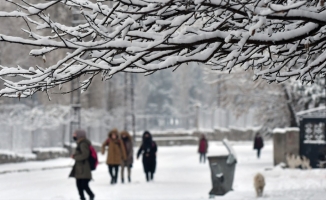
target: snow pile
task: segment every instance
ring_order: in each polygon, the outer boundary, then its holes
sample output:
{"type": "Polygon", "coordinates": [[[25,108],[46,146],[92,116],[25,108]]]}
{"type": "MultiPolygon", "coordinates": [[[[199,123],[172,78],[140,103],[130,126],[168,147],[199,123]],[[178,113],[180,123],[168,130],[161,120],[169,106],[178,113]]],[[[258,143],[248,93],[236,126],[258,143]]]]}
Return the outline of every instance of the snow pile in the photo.
{"type": "Polygon", "coordinates": [[[33,160],[37,159],[35,154],[25,153],[27,154],[17,153],[9,151],[0,150],[0,164],[5,163],[10,163],[23,162],[33,160]]]}
{"type": "Polygon", "coordinates": [[[31,151],[36,152],[42,153],[47,152],[53,152],[64,153],[68,151],[64,148],[57,147],[53,147],[51,148],[35,148],[31,151]]]}
{"type": "Polygon", "coordinates": [[[234,149],[227,139],[225,139],[222,141],[224,145],[227,149],[229,153],[228,156],[227,160],[227,164],[232,164],[237,162],[237,158],[236,153],[234,149]]]}
{"type": "Polygon", "coordinates": [[[63,148],[36,148],[32,150],[32,153],[18,153],[4,150],[0,150],[0,164],[7,163],[11,163],[24,162],[34,160],[47,160],[62,157],[68,157],[69,155],[67,149],[63,148]]]}
{"type": "Polygon", "coordinates": [[[57,158],[62,157],[68,157],[69,155],[69,154],[68,150],[64,148],[55,147],[53,148],[35,148],[31,151],[36,155],[36,160],[45,160],[57,158]]]}

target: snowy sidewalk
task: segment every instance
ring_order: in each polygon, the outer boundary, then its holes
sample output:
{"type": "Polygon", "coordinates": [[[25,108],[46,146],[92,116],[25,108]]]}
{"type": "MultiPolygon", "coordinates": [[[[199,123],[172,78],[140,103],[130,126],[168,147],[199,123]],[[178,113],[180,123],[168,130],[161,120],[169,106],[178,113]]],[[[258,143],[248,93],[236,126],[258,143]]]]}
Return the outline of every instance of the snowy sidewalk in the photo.
{"type": "MultiPolygon", "coordinates": [[[[55,159],[43,161],[32,161],[17,163],[1,164],[0,167],[0,175],[3,174],[11,173],[26,172],[38,171],[47,170],[51,170],[65,168],[70,168],[73,166],[74,162],[71,158],[57,158],[59,159],[55,159]]],[[[104,163],[105,159],[105,157],[99,154],[99,159],[100,163],[104,163]]]]}
{"type": "MultiPolygon", "coordinates": [[[[106,164],[101,164],[93,174],[94,181],[90,184],[96,195],[96,200],[195,200],[208,199],[211,187],[210,173],[208,164],[199,164],[199,157],[197,153],[197,147],[193,146],[183,146],[181,147],[159,147],[158,158],[158,167],[154,182],[150,183],[146,183],[143,171],[141,161],[136,159],[132,171],[132,183],[121,184],[120,182],[113,186],[109,184],[110,180],[106,164]]],[[[252,180],[254,175],[258,172],[262,172],[266,179],[266,187],[263,199],[272,200],[317,200],[325,199],[326,193],[326,170],[294,170],[273,168],[272,161],[272,146],[268,141],[262,152],[262,159],[258,160],[250,142],[240,142],[238,143],[233,143],[238,158],[238,162],[233,186],[234,190],[221,197],[216,197],[216,199],[227,200],[243,200],[256,199],[252,180]]],[[[25,163],[0,165],[0,171],[4,171],[10,169],[29,169],[35,171],[16,173],[0,174],[0,200],[78,200],[78,195],[75,186],[75,179],[67,179],[71,168],[65,168],[49,170],[42,170],[42,168],[49,167],[59,167],[73,164],[70,158],[39,162],[29,162],[25,163]]],[[[227,152],[224,146],[220,143],[211,143],[209,150],[210,154],[222,154],[227,152]]],[[[101,155],[100,160],[105,159],[101,155]]]]}
{"type": "Polygon", "coordinates": [[[67,158],[58,158],[60,159],[56,159],[45,161],[32,161],[28,162],[16,163],[4,164],[0,165],[0,174],[14,173],[23,172],[28,172],[46,170],[56,169],[65,168],[71,167],[73,165],[73,161],[71,159],[67,158]]]}

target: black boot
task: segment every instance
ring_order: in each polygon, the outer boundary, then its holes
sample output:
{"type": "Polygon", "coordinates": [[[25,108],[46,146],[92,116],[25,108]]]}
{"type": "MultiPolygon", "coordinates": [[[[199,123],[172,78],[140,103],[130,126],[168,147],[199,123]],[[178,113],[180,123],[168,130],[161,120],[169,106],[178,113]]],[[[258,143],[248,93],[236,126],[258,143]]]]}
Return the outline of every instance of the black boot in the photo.
{"type": "Polygon", "coordinates": [[[121,181],[121,183],[124,183],[124,178],[122,178],[121,181]]]}
{"type": "Polygon", "coordinates": [[[149,174],[150,173],[146,173],[146,179],[148,183],[150,179],[149,174]]]}
{"type": "Polygon", "coordinates": [[[89,198],[91,199],[89,200],[94,200],[95,198],[95,196],[93,196],[89,198]]]}
{"type": "Polygon", "coordinates": [[[130,183],[131,182],[131,178],[129,176],[128,178],[128,182],[130,183]]]}
{"type": "Polygon", "coordinates": [[[111,180],[111,184],[112,186],[115,182],[113,177],[111,180]]]}

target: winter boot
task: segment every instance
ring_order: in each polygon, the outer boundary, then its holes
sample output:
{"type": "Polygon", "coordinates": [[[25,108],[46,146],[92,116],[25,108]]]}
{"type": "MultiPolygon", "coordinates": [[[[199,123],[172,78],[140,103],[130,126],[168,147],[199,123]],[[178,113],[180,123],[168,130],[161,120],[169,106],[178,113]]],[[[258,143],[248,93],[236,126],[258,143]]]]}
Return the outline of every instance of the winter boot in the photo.
{"type": "Polygon", "coordinates": [[[91,199],[89,200],[94,200],[95,198],[95,196],[93,196],[89,198],[91,199]]]}
{"type": "Polygon", "coordinates": [[[124,178],[122,178],[121,181],[121,183],[124,183],[124,178]]]}
{"type": "Polygon", "coordinates": [[[129,184],[131,181],[131,177],[129,175],[128,180],[129,184]]]}
{"type": "Polygon", "coordinates": [[[112,186],[115,182],[113,177],[111,180],[111,184],[112,186]]]}

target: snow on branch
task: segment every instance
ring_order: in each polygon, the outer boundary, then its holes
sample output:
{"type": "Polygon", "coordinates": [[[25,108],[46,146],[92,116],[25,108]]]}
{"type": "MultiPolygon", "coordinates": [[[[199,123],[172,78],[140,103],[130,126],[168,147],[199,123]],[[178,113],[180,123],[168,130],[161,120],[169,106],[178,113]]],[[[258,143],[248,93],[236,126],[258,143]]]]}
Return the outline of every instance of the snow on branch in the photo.
{"type": "Polygon", "coordinates": [[[250,69],[254,71],[254,80],[260,77],[270,82],[282,82],[294,76],[304,82],[311,82],[318,76],[325,76],[326,54],[325,50],[326,40],[326,12],[323,0],[302,1],[298,0],[250,0],[246,1],[226,0],[115,0],[112,5],[107,1],[99,0],[95,1],[83,0],[54,0],[44,3],[32,4],[25,0],[18,2],[7,0],[18,7],[17,11],[6,12],[0,11],[0,17],[14,17],[23,18],[27,24],[28,30],[24,30],[26,38],[0,34],[0,42],[14,43],[24,45],[30,45],[36,48],[30,52],[30,56],[41,56],[46,62],[46,57],[54,51],[69,50],[69,53],[55,64],[44,69],[32,66],[28,69],[16,68],[1,66],[0,76],[5,82],[6,87],[0,91],[0,95],[11,97],[28,97],[39,91],[47,91],[52,88],[62,85],[82,75],[91,76],[80,83],[81,90],[85,91],[95,75],[101,73],[103,80],[111,78],[114,74],[122,72],[151,74],[159,70],[178,67],[184,63],[197,62],[211,66],[213,70],[225,70],[231,72],[234,67],[240,67],[246,70],[250,69]],[[67,12],[76,12],[84,22],[78,25],[73,25],[68,20],[66,24],[57,22],[46,13],[48,9],[59,4],[65,5],[67,12]],[[16,83],[5,77],[9,75],[22,77],[16,83]]]}

